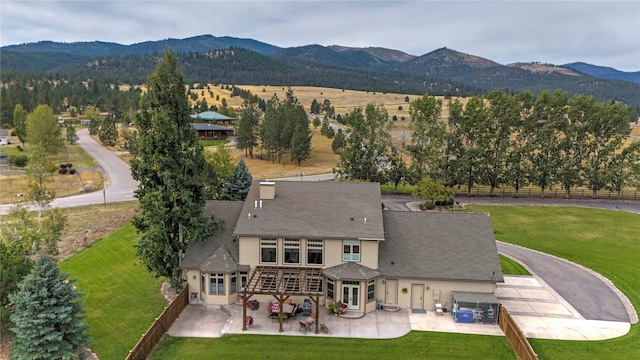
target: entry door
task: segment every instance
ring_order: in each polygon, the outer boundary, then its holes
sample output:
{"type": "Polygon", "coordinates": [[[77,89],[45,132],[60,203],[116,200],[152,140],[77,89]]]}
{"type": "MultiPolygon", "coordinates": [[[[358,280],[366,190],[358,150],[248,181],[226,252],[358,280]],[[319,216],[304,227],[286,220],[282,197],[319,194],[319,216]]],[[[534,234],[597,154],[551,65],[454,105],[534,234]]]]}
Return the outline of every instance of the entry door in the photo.
{"type": "Polygon", "coordinates": [[[411,287],[411,308],[414,309],[424,309],[424,299],[423,301],[424,293],[424,285],[418,284],[412,284],[411,287]]]}
{"type": "Polygon", "coordinates": [[[385,303],[388,304],[397,304],[397,293],[398,281],[396,280],[386,280],[385,285],[385,303]]]}
{"type": "Polygon", "coordinates": [[[359,284],[343,284],[342,288],[343,292],[343,302],[347,304],[349,309],[355,310],[359,309],[359,284]]]}

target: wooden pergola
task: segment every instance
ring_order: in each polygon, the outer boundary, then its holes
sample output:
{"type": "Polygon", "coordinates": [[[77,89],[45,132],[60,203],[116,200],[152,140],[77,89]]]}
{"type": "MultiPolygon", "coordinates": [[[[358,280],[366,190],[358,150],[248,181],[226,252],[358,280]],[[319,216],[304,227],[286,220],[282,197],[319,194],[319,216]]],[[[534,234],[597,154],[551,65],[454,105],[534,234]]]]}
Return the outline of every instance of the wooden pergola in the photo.
{"type": "MultiPolygon", "coordinates": [[[[323,295],[322,278],[322,269],[312,268],[288,267],[264,266],[257,266],[251,274],[243,291],[243,330],[247,330],[247,325],[245,320],[247,315],[246,305],[248,300],[254,295],[258,294],[263,295],[273,295],[280,304],[291,296],[308,296],[315,304],[316,314],[319,318],[319,298],[323,295]]],[[[279,317],[279,332],[283,332],[283,306],[280,306],[279,317]]],[[[319,333],[319,319],[315,320],[315,334],[319,333]]]]}

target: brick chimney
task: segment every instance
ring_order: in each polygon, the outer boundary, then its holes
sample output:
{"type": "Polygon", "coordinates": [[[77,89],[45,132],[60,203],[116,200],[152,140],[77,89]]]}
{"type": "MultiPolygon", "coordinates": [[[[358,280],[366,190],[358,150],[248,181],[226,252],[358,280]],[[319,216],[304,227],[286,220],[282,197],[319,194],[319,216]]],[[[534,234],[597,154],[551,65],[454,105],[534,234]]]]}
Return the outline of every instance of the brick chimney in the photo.
{"type": "Polygon", "coordinates": [[[267,180],[267,181],[260,182],[260,198],[261,200],[274,199],[275,197],[275,182],[271,182],[267,180]]]}

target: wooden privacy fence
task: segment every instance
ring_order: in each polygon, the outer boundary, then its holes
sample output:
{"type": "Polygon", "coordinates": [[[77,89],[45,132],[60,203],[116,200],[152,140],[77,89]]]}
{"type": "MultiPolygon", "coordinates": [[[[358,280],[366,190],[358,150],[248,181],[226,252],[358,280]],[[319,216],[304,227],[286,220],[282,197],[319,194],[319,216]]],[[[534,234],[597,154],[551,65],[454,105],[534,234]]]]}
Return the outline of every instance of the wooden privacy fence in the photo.
{"type": "Polygon", "coordinates": [[[141,338],[135,346],[129,353],[126,359],[129,360],[143,360],[147,359],[155,347],[184,309],[189,304],[188,293],[188,283],[177,296],[172,303],[167,306],[159,317],[154,321],[145,334],[143,334],[141,338]]]}
{"type": "MultiPolygon", "coordinates": [[[[597,199],[620,200],[640,200],[640,191],[633,189],[626,189],[619,194],[617,192],[606,190],[601,190],[597,191],[597,199]]],[[[477,185],[472,187],[471,191],[467,194],[467,189],[463,187],[453,189],[455,193],[456,197],[464,198],[466,196],[489,196],[490,192],[490,187],[486,186],[479,186],[477,185]]],[[[581,188],[572,188],[570,194],[570,199],[593,199],[593,195],[592,190],[581,188]]],[[[540,198],[540,188],[532,187],[528,186],[519,190],[519,197],[524,198],[540,198]]],[[[555,187],[557,188],[545,190],[545,198],[560,198],[564,199],[566,194],[564,189],[555,187]]],[[[494,189],[494,195],[501,197],[515,197],[515,189],[508,187],[503,187],[494,189]]]]}
{"type": "Polygon", "coordinates": [[[519,359],[524,360],[538,360],[538,356],[534,351],[527,339],[517,325],[505,307],[501,303],[499,315],[499,326],[509,341],[519,359]]]}

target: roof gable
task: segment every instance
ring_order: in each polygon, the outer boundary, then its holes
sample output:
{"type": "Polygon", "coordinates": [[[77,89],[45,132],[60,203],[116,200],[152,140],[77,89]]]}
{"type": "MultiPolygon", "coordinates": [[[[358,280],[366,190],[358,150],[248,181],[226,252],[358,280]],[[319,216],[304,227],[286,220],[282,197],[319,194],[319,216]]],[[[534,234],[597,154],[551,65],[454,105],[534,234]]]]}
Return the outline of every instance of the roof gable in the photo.
{"type": "Polygon", "coordinates": [[[466,280],[502,282],[503,277],[490,217],[488,214],[474,213],[437,213],[415,212],[383,211],[386,241],[380,242],[379,253],[379,268],[381,273],[386,276],[425,278],[449,280],[466,280]]]}
{"type": "Polygon", "coordinates": [[[384,240],[380,192],[379,183],[319,182],[295,182],[281,181],[275,183],[275,199],[269,199],[260,199],[260,181],[253,181],[234,232],[235,236],[260,236],[338,239],[361,239],[384,240]],[[262,208],[258,207],[261,200],[262,208]]]}
{"type": "Polygon", "coordinates": [[[225,201],[206,201],[205,214],[208,217],[213,216],[215,220],[224,220],[221,229],[216,230],[214,234],[202,241],[193,241],[188,244],[182,262],[181,267],[187,269],[200,269],[206,271],[219,271],[221,272],[233,270],[224,270],[229,268],[231,263],[237,264],[239,253],[239,248],[238,243],[232,234],[237,220],[243,205],[243,202],[225,201]]]}

